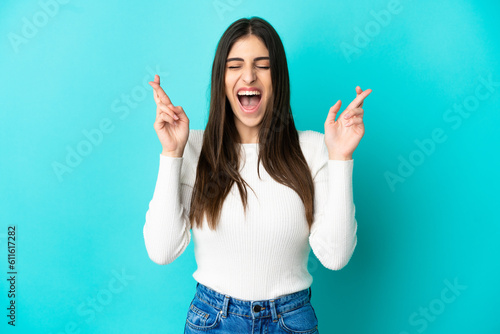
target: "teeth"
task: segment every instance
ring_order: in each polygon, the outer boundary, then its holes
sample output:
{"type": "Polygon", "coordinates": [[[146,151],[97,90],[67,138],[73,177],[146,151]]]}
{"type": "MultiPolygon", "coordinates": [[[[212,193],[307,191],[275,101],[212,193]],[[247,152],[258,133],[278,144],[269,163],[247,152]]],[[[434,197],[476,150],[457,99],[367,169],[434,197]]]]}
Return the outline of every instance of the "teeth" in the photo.
{"type": "Polygon", "coordinates": [[[260,92],[258,91],[241,91],[236,94],[240,95],[260,95],[260,92]]]}

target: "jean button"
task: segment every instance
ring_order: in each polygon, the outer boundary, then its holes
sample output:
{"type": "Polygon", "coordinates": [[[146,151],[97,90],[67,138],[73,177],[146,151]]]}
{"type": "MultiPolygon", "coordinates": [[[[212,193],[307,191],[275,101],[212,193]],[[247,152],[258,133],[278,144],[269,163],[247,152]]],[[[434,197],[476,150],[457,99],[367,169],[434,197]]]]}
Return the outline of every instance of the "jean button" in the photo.
{"type": "Polygon", "coordinates": [[[259,305],[255,305],[253,309],[255,313],[256,312],[259,312],[261,310],[261,306],[259,305]]]}

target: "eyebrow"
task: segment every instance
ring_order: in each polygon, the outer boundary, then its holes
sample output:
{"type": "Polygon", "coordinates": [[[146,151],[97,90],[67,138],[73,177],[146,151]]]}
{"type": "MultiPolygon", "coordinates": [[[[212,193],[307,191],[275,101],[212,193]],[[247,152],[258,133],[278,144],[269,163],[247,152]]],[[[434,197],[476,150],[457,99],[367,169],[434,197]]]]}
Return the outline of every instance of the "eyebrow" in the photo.
{"type": "MultiPolygon", "coordinates": [[[[244,59],[240,58],[230,58],[226,60],[226,62],[235,61],[244,61],[244,59]]],[[[253,59],[255,60],[254,61],[264,60],[268,60],[271,58],[267,57],[257,57],[253,59]]]]}

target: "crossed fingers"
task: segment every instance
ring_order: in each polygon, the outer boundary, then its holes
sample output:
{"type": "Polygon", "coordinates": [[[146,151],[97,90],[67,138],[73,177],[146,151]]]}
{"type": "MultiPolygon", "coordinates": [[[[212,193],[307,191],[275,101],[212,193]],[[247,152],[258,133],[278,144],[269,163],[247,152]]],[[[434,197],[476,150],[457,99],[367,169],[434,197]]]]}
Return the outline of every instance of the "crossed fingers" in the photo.
{"type": "Polygon", "coordinates": [[[373,91],[370,89],[363,91],[361,89],[358,85],[356,88],[357,93],[357,97],[353,100],[345,110],[343,117],[347,120],[346,126],[350,126],[354,124],[361,124],[364,113],[362,107],[364,103],[364,99],[373,91]]]}
{"type": "Polygon", "coordinates": [[[173,112],[174,107],[170,99],[160,85],[160,77],[157,75],[155,75],[155,80],[148,83],[153,87],[154,91],[154,98],[157,105],[157,117],[159,117],[162,112],[166,113],[169,116],[175,120],[177,120],[180,118],[173,112]]]}
{"type": "Polygon", "coordinates": [[[155,75],[155,79],[154,81],[150,81],[149,84],[153,87],[154,91],[154,98],[156,103],[160,102],[166,105],[172,104],[171,100],[165,92],[160,85],[160,77],[157,75],[155,75]]]}
{"type": "MultiPolygon", "coordinates": [[[[347,106],[346,110],[349,109],[355,108],[362,107],[364,100],[372,91],[371,89],[368,89],[364,91],[361,91],[361,87],[359,90],[357,89],[356,89],[358,94],[356,98],[347,106]]],[[[360,86],[356,87],[358,88],[360,86]]]]}

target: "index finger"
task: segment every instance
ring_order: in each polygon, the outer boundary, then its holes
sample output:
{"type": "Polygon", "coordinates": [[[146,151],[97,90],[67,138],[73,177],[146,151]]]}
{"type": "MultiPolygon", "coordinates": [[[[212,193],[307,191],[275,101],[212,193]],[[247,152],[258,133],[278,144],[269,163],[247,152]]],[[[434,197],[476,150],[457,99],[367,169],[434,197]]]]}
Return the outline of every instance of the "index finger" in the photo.
{"type": "Polygon", "coordinates": [[[172,103],[168,96],[165,92],[160,85],[159,75],[155,75],[155,81],[150,81],[149,83],[153,88],[158,96],[159,100],[166,105],[172,104],[172,103]]]}
{"type": "Polygon", "coordinates": [[[371,89],[367,89],[360,94],[348,105],[346,109],[350,109],[359,107],[363,102],[363,101],[372,91],[371,89]]]}

